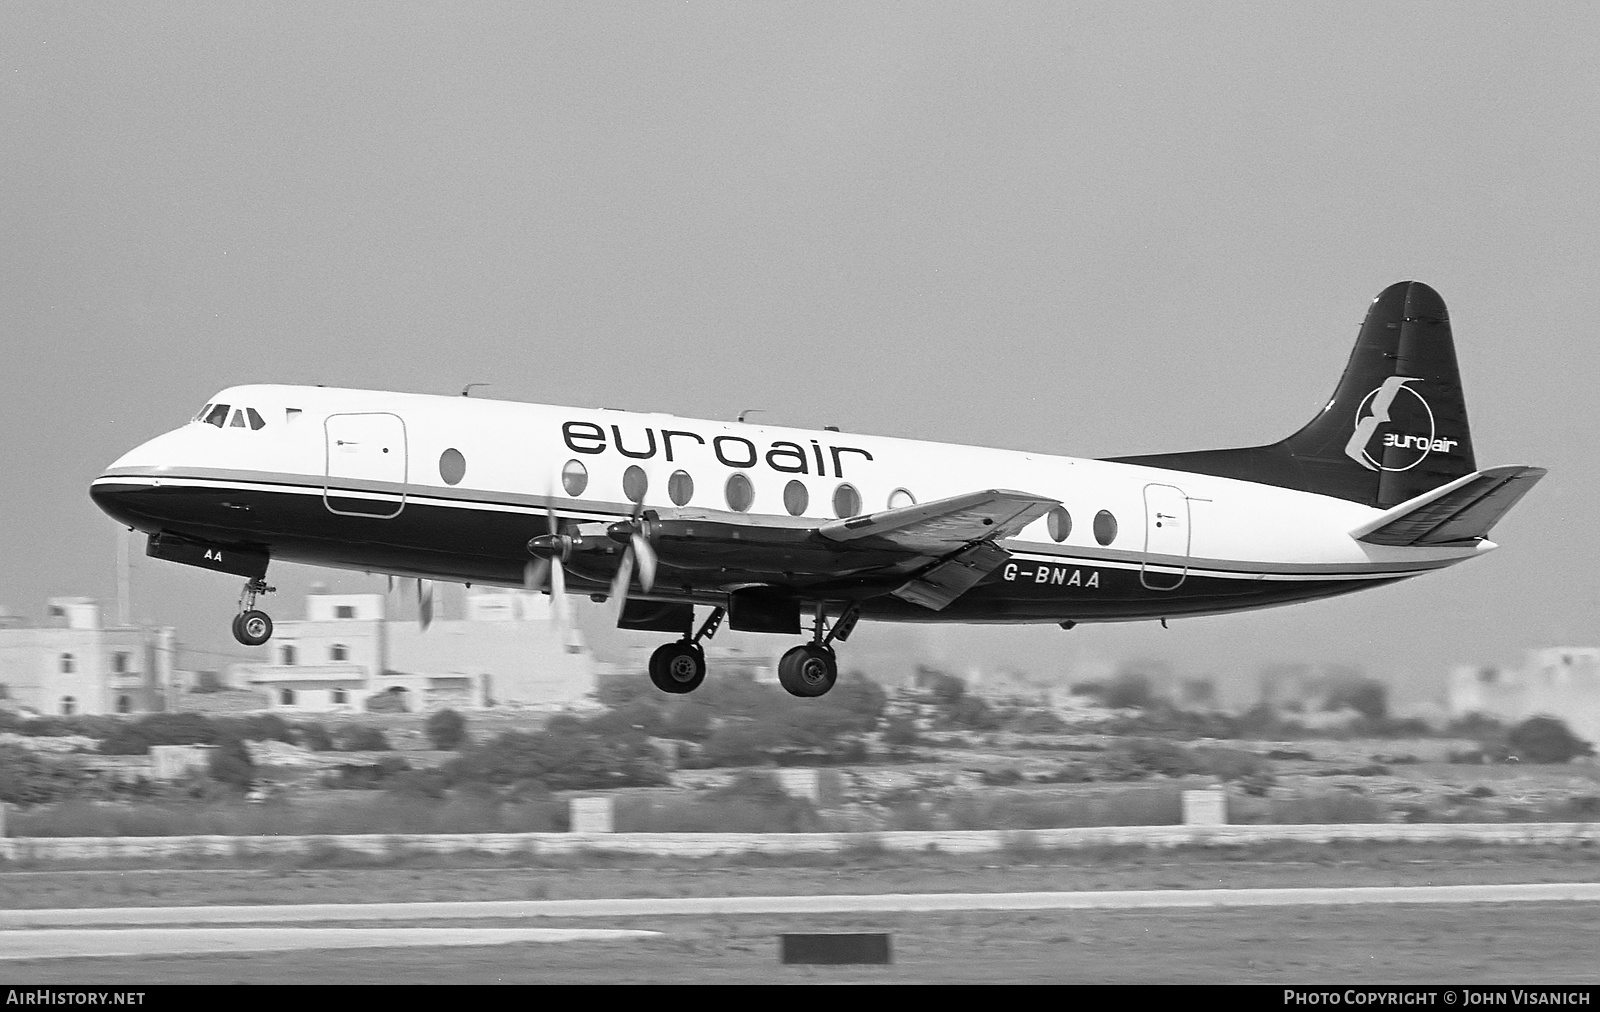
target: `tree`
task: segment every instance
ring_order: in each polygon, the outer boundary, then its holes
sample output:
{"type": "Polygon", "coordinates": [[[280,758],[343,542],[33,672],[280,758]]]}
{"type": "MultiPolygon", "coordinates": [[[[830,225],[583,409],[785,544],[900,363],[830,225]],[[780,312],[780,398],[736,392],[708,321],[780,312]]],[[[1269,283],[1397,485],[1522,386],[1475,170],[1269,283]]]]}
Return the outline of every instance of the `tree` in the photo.
{"type": "Polygon", "coordinates": [[[1387,688],[1382,682],[1369,678],[1347,676],[1330,681],[1323,708],[1328,712],[1346,708],[1353,709],[1370,721],[1381,721],[1387,716],[1387,688]]]}
{"type": "Polygon", "coordinates": [[[255,773],[253,761],[243,740],[235,737],[230,737],[222,740],[213,747],[208,758],[209,773],[212,780],[243,790],[248,790],[254,781],[255,773]]]}
{"type": "Polygon", "coordinates": [[[1593,746],[1574,735],[1563,721],[1553,717],[1537,716],[1523,721],[1511,730],[1507,737],[1506,743],[1512,755],[1523,761],[1538,763],[1565,763],[1574,758],[1595,754],[1593,746]]]}
{"type": "Polygon", "coordinates": [[[436,750],[456,750],[466,738],[466,722],[462,715],[451,709],[444,709],[431,714],[425,723],[425,732],[436,750]]]}
{"type": "Polygon", "coordinates": [[[1106,685],[1102,704],[1112,709],[1135,708],[1148,708],[1155,700],[1150,679],[1140,672],[1124,672],[1119,674],[1106,685]]]}

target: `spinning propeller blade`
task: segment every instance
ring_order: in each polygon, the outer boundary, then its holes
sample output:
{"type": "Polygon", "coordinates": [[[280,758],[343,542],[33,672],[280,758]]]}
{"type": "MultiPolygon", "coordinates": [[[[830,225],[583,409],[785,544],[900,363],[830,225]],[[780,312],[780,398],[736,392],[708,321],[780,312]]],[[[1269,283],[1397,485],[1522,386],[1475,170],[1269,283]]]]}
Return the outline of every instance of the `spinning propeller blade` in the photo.
{"type": "Polygon", "coordinates": [[[417,584],[418,608],[419,623],[422,630],[426,631],[430,625],[433,618],[434,604],[434,585],[433,581],[418,579],[417,584]]]}

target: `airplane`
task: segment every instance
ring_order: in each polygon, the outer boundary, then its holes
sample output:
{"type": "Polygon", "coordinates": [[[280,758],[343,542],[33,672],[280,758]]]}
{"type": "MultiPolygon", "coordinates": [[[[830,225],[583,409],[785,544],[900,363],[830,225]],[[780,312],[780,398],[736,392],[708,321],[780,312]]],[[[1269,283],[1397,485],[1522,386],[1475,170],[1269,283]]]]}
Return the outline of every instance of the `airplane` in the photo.
{"type": "Polygon", "coordinates": [[[837,650],[859,621],[1076,624],[1200,616],[1303,602],[1394,583],[1487,553],[1489,531],[1547,472],[1534,466],[1476,467],[1447,309],[1434,289],[1414,280],[1389,286],[1370,305],[1345,372],[1328,404],[1293,435],[1267,445],[1098,459],[624,411],[313,386],[243,385],[222,390],[187,423],[120,456],[91,484],[91,499],[119,523],[148,535],[147,555],[246,578],[233,633],[246,646],[268,641],[272,619],[255,606],[272,559],[416,579],[424,625],[435,580],[548,591],[563,622],[568,593],[610,602],[620,628],[679,634],[651,655],[649,677],[665,693],[690,693],[706,676],[703,642],[720,628],[810,637],[781,657],[780,684],[796,697],[820,697],[838,680],[837,650]],[[711,609],[697,628],[695,607],[711,609]]]}

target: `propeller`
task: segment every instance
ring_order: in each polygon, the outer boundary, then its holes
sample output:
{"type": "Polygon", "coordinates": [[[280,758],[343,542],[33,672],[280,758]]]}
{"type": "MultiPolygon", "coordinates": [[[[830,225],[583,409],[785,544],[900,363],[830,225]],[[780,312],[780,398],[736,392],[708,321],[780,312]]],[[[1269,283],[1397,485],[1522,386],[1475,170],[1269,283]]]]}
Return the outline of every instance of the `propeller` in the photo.
{"type": "Polygon", "coordinates": [[[529,592],[536,592],[545,588],[548,580],[553,612],[564,641],[570,625],[570,618],[562,560],[570,551],[571,543],[568,537],[559,533],[559,523],[552,505],[546,507],[548,534],[532,538],[526,547],[535,557],[524,566],[523,577],[524,588],[529,592]]]}
{"type": "Polygon", "coordinates": [[[434,582],[430,580],[418,579],[417,584],[418,609],[419,623],[422,630],[426,631],[430,625],[433,617],[434,605],[434,582]]]}
{"type": "Polygon", "coordinates": [[[610,526],[607,533],[614,540],[625,543],[624,553],[612,582],[608,598],[618,618],[626,601],[631,580],[636,568],[641,589],[648,593],[653,586],[658,566],[657,554],[647,535],[649,520],[641,520],[642,506],[642,502],[636,504],[632,517],[627,521],[620,521],[610,526]]]}

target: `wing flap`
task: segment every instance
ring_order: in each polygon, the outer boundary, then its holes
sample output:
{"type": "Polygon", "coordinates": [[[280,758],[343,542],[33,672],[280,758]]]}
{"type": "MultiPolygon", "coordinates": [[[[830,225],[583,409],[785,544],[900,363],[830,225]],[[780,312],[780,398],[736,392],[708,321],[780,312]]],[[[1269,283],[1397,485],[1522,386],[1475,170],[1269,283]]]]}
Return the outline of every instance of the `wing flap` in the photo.
{"type": "Polygon", "coordinates": [[[1450,544],[1484,538],[1492,527],[1548,472],[1543,468],[1524,466],[1505,466],[1472,473],[1399,505],[1351,531],[1352,538],[1371,544],[1408,547],[1450,544]]]}
{"type": "Polygon", "coordinates": [[[894,596],[935,611],[941,610],[1010,558],[1010,553],[989,541],[982,541],[931,567],[892,592],[894,596]]]}
{"type": "Polygon", "coordinates": [[[832,541],[849,542],[867,538],[881,539],[899,547],[925,554],[943,555],[975,541],[990,541],[1013,536],[1060,504],[1058,500],[1011,490],[987,490],[830,522],[818,528],[818,534],[832,541]]]}

